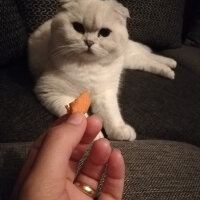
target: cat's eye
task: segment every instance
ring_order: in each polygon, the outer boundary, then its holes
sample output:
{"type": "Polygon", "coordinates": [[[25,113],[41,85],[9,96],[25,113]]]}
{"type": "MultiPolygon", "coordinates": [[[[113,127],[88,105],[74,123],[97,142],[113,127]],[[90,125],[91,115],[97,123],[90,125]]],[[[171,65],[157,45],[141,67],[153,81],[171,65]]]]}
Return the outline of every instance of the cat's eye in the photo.
{"type": "Polygon", "coordinates": [[[78,32],[82,34],[86,33],[85,32],[84,26],[80,23],[78,22],[73,22],[72,24],[74,29],[78,32]]]}
{"type": "Polygon", "coordinates": [[[100,29],[100,30],[98,34],[98,37],[103,36],[104,37],[108,37],[110,35],[111,31],[111,30],[107,28],[104,28],[100,29]]]}

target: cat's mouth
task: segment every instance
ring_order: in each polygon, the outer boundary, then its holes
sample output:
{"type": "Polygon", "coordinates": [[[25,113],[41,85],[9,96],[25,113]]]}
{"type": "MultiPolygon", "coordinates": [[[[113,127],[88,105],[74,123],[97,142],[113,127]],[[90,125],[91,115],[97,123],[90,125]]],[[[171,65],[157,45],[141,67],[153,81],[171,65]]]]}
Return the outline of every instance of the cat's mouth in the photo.
{"type": "Polygon", "coordinates": [[[85,53],[90,55],[94,55],[94,54],[91,48],[88,48],[85,52],[85,53]]]}

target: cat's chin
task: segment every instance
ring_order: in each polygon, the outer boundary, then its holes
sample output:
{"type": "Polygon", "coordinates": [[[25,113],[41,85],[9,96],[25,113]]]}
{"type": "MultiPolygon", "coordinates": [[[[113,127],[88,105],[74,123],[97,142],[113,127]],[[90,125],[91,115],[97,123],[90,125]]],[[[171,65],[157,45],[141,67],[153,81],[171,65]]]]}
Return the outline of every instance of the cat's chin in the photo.
{"type": "Polygon", "coordinates": [[[95,56],[94,52],[90,49],[89,49],[85,51],[84,50],[83,54],[91,56],[95,56]]]}
{"type": "Polygon", "coordinates": [[[88,49],[84,51],[80,54],[79,55],[80,59],[84,61],[90,62],[91,61],[92,62],[97,61],[101,59],[101,57],[95,54],[95,53],[92,49],[88,49]]]}
{"type": "Polygon", "coordinates": [[[87,51],[85,52],[83,52],[80,56],[81,60],[88,62],[91,62],[98,61],[100,58],[96,56],[93,52],[87,51]]]}

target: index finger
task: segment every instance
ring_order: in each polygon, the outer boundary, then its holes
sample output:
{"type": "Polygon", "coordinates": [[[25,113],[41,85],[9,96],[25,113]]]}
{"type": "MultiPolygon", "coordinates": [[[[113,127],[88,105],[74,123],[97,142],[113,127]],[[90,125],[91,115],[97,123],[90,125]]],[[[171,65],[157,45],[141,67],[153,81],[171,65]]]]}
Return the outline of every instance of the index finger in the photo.
{"type": "Polygon", "coordinates": [[[34,163],[30,176],[32,175],[36,177],[39,183],[41,179],[41,183],[48,178],[48,180],[58,180],[62,179],[66,177],[67,170],[66,170],[69,163],[69,160],[73,150],[79,143],[85,131],[87,123],[84,115],[80,113],[73,114],[67,119],[60,124],[56,126],[49,129],[43,142],[40,148],[40,150],[34,163]]]}
{"type": "Polygon", "coordinates": [[[77,173],[77,169],[79,162],[86,151],[90,145],[93,141],[97,134],[98,134],[102,127],[102,122],[97,116],[93,115],[87,118],[87,126],[84,134],[80,142],[74,150],[73,151],[70,160],[67,178],[73,182],[76,174],[77,173]]]}

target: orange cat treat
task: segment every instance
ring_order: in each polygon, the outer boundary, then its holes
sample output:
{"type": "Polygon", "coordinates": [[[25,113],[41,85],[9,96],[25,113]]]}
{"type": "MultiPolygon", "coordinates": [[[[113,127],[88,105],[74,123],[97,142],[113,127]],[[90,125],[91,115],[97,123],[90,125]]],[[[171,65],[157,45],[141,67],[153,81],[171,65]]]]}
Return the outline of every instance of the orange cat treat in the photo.
{"type": "Polygon", "coordinates": [[[68,105],[66,106],[65,106],[67,110],[67,113],[70,114],[77,112],[87,113],[88,110],[91,104],[91,100],[88,92],[86,91],[82,93],[81,94],[77,99],[76,99],[68,105]]]}

